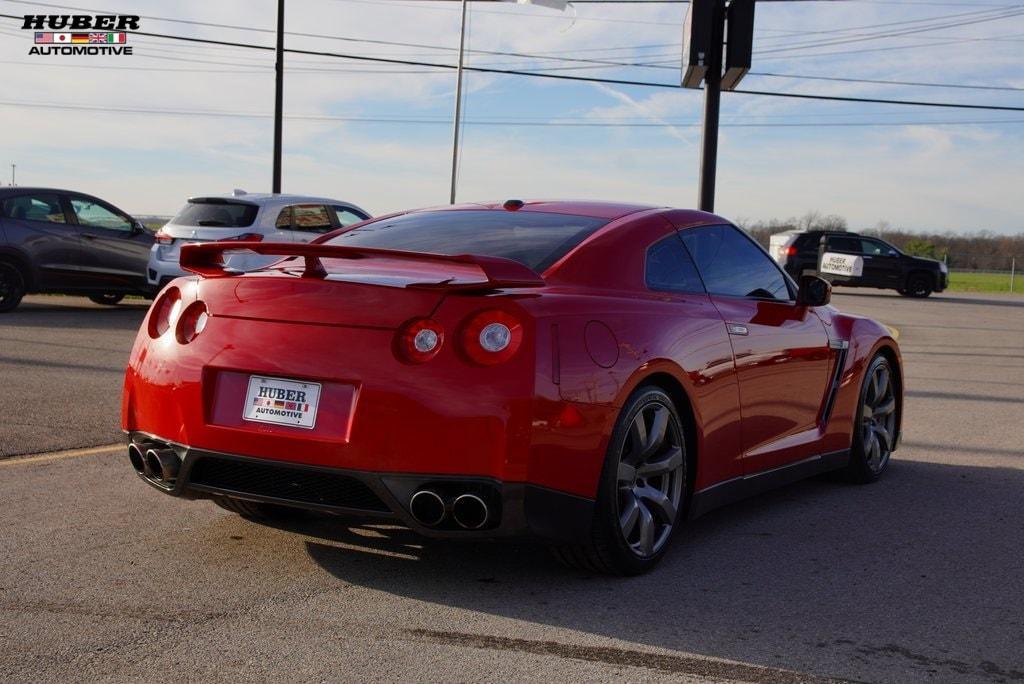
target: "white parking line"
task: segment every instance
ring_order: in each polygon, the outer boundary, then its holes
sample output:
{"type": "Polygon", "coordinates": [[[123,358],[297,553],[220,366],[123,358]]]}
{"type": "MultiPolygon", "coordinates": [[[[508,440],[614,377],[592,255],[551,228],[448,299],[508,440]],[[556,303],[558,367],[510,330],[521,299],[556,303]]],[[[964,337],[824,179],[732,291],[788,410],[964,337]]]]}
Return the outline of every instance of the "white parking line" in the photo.
{"type": "Polygon", "coordinates": [[[29,455],[24,457],[18,456],[0,461],[0,467],[24,465],[43,462],[61,460],[115,452],[125,448],[125,444],[113,444],[111,445],[75,449],[29,455]]]}

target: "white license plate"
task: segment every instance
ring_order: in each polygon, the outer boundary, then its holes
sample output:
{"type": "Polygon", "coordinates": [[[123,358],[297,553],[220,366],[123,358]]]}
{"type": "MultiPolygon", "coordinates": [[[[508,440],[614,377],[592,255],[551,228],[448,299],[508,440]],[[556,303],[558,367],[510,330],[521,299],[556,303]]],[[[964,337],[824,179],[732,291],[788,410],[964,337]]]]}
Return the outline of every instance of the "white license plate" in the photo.
{"type": "Polygon", "coordinates": [[[319,383],[297,381],[253,375],[249,380],[243,414],[245,420],[312,429],[315,425],[321,387],[319,383]]]}

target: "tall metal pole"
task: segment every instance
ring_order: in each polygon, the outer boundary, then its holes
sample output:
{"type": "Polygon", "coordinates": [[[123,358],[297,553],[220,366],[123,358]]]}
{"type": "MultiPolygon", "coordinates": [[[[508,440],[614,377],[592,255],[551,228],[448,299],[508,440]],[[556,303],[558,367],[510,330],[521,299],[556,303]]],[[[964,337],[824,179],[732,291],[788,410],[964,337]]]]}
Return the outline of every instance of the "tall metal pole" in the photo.
{"type": "Polygon", "coordinates": [[[284,53],[284,8],[285,0],[278,0],[277,35],[275,74],[276,75],[274,128],[273,173],[272,192],[278,195],[281,191],[283,99],[284,53]]]}
{"type": "Polygon", "coordinates": [[[453,145],[450,190],[450,204],[455,204],[458,163],[459,139],[461,111],[464,53],[468,0],[462,0],[459,48],[453,130],[453,145]]]}
{"type": "Polygon", "coordinates": [[[16,173],[16,164],[11,163],[11,168],[12,169],[11,176],[11,185],[13,188],[16,184],[15,171],[16,173]]]}
{"type": "Polygon", "coordinates": [[[722,63],[722,50],[724,39],[725,8],[723,0],[716,0],[712,24],[711,46],[704,88],[705,97],[702,136],[702,150],[699,189],[699,210],[714,212],[717,153],[718,142],[722,63]]]}

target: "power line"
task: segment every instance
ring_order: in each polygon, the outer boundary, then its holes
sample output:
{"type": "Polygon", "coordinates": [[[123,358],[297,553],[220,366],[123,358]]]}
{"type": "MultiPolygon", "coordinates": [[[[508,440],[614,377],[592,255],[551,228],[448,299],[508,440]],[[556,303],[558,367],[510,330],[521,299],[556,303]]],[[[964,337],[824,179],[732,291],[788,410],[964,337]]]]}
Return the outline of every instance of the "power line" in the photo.
{"type": "Polygon", "coordinates": [[[997,91],[1003,91],[1024,92],[1024,87],[956,84],[893,80],[869,79],[846,77],[837,77],[810,75],[783,74],[767,72],[756,72],[752,71],[747,74],[753,76],[827,81],[907,86],[916,87],[927,87],[997,91]]]}
{"type": "MultiPolygon", "coordinates": [[[[225,118],[268,119],[273,117],[272,113],[121,107],[80,104],[38,103],[18,101],[0,101],[0,106],[18,108],[105,112],[174,116],[191,116],[225,118]]],[[[1001,119],[997,120],[850,122],[724,122],[722,126],[738,128],[796,128],[819,127],[890,127],[1024,124],[1024,119],[1001,119]]],[[[700,123],[667,121],[663,122],[601,121],[532,121],[505,118],[496,120],[485,119],[466,121],[466,125],[483,126],[594,128],[632,128],[699,127],[700,123]]],[[[291,114],[284,117],[292,120],[349,122],[373,124],[397,124],[450,126],[449,118],[427,118],[371,116],[313,115],[291,114]]]]}
{"type": "MultiPolygon", "coordinates": [[[[1024,107],[954,103],[927,101],[916,101],[875,98],[850,97],[784,92],[776,92],[739,89],[731,92],[755,95],[826,101],[869,103],[995,111],[1024,111],[1024,107]]],[[[463,66],[464,70],[485,73],[552,79],[579,82],[630,86],[681,89],[681,85],[626,79],[615,79],[577,76],[558,73],[541,73],[522,70],[475,66],[463,66]]],[[[455,69],[454,65],[420,61],[291,48],[286,48],[285,52],[302,55],[328,57],[368,62],[449,69],[455,69]]],[[[136,31],[132,34],[200,44],[217,45],[267,51],[275,50],[270,46],[262,46],[236,42],[142,31],[136,31]]],[[[15,15],[0,14],[0,17],[21,19],[15,15]]]]}

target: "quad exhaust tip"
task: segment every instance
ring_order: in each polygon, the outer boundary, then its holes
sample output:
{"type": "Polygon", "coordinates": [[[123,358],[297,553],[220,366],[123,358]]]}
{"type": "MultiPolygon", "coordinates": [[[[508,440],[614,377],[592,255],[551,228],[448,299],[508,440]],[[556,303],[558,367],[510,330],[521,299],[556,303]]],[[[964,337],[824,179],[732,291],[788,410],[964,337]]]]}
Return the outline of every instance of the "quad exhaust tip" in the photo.
{"type": "Polygon", "coordinates": [[[146,472],[145,456],[141,448],[136,444],[133,443],[128,446],[128,456],[133,469],[140,475],[144,475],[146,472]]]}
{"type": "Polygon", "coordinates": [[[180,461],[173,449],[159,449],[151,448],[146,451],[144,457],[144,475],[160,482],[171,483],[176,479],[180,465],[180,461]]]}
{"type": "Polygon", "coordinates": [[[410,500],[410,512],[416,521],[426,526],[432,527],[440,524],[446,516],[446,503],[437,492],[429,489],[422,489],[413,494],[410,500]]]}
{"type": "Polygon", "coordinates": [[[482,498],[474,494],[467,493],[456,497],[452,505],[452,515],[456,523],[465,529],[476,530],[485,526],[489,520],[490,514],[489,508],[482,498]]]}

